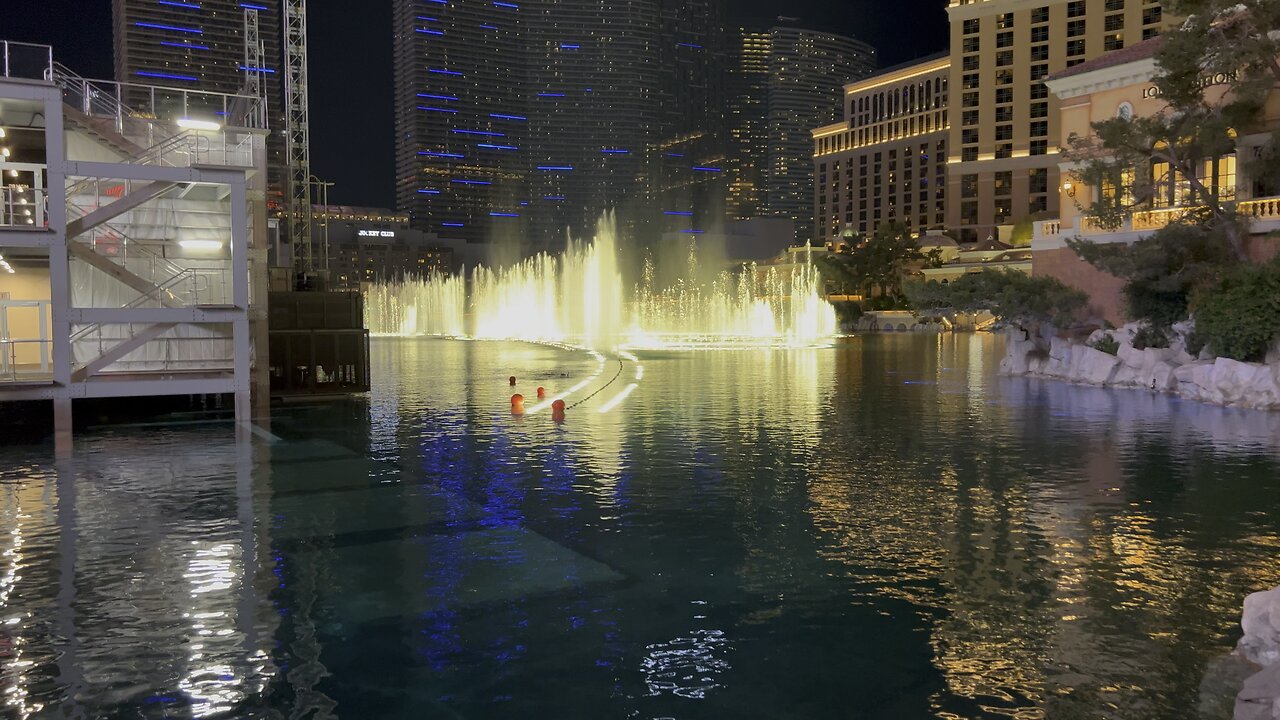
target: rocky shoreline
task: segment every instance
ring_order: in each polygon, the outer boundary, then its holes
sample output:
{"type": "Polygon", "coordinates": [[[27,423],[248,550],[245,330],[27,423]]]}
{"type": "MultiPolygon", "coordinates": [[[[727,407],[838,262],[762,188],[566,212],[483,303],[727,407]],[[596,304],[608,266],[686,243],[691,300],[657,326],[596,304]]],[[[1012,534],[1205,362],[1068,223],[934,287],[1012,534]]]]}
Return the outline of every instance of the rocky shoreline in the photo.
{"type": "Polygon", "coordinates": [[[1186,350],[1191,329],[1188,323],[1175,325],[1175,337],[1168,348],[1135,348],[1134,341],[1142,327],[1131,323],[1117,330],[1096,330],[1086,341],[1050,336],[1031,337],[1025,330],[1007,329],[1008,344],[999,368],[1003,374],[1051,379],[1096,386],[1143,389],[1166,393],[1187,399],[1231,407],[1265,410],[1280,410],[1280,341],[1269,354],[1264,363],[1251,363],[1213,356],[1206,352],[1194,356],[1186,350]],[[1105,352],[1097,347],[1109,345],[1114,341],[1115,353],[1105,352]]]}

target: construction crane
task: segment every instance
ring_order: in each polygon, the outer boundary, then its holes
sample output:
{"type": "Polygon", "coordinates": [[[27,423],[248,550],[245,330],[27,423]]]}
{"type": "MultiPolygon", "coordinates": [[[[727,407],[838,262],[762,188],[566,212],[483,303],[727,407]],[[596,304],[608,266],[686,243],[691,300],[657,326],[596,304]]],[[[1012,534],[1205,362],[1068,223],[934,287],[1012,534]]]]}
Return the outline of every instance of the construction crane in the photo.
{"type": "Polygon", "coordinates": [[[288,176],[287,201],[289,236],[293,253],[295,276],[300,287],[306,287],[317,274],[311,233],[312,223],[311,180],[309,137],[306,0],[281,0],[284,6],[285,78],[285,114],[287,141],[288,176]]]}

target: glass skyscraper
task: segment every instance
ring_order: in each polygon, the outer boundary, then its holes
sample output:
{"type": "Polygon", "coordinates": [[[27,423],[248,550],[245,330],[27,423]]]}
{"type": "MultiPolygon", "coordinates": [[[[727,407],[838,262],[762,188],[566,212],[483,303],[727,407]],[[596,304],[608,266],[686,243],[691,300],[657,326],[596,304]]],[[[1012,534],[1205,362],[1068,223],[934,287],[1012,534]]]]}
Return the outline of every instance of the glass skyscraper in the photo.
{"type": "Polygon", "coordinates": [[[561,246],[567,233],[588,236],[601,212],[615,210],[624,229],[645,231],[653,218],[664,218],[662,203],[680,169],[689,175],[707,152],[683,153],[673,147],[698,132],[721,133],[711,109],[718,113],[720,11],[695,11],[694,6],[719,6],[722,1],[623,0],[605,5],[597,0],[536,0],[532,2],[485,0],[395,0],[395,39],[398,204],[416,226],[470,242],[514,240],[523,251],[561,246]],[[692,15],[711,18],[689,27],[682,20],[692,15]]]}
{"type": "Polygon", "coordinates": [[[734,145],[733,174],[731,181],[731,214],[739,217],[766,216],[794,218],[800,241],[816,237],[813,214],[813,147],[811,130],[839,119],[845,84],[871,75],[876,66],[876,49],[865,42],[836,34],[792,27],[774,27],[763,31],[742,30],[736,42],[732,83],[731,116],[734,145]]]}

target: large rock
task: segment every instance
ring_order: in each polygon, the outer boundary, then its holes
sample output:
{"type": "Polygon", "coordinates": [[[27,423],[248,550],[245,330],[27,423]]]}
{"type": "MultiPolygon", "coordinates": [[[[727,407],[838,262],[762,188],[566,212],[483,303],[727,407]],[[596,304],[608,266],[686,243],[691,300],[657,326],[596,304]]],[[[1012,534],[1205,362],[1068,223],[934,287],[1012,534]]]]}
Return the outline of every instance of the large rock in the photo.
{"type": "Polygon", "coordinates": [[[1237,650],[1243,657],[1260,666],[1267,667],[1280,663],[1280,587],[1270,590],[1251,594],[1245,598],[1241,623],[1244,634],[1238,645],[1237,650]]]}
{"type": "Polygon", "coordinates": [[[1166,361],[1158,363],[1151,369],[1150,377],[1143,377],[1143,383],[1145,387],[1149,383],[1151,389],[1163,392],[1170,392],[1176,390],[1178,384],[1175,375],[1178,366],[1171,362],[1166,361]]]}
{"type": "Polygon", "coordinates": [[[1245,680],[1243,688],[1237,696],[1234,712],[1234,720],[1280,720],[1280,665],[1274,665],[1251,676],[1245,680]]]}
{"type": "Polygon", "coordinates": [[[1074,377],[1081,381],[1096,385],[1105,385],[1111,382],[1120,364],[1120,358],[1090,347],[1084,347],[1076,346],[1073,351],[1074,361],[1072,365],[1074,377]]]}

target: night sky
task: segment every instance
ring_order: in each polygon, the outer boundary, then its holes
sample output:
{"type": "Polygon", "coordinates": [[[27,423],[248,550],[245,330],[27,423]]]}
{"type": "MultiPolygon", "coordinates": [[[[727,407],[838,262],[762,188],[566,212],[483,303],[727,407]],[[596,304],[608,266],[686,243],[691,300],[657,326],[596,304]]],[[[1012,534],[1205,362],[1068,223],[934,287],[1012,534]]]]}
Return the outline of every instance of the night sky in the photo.
{"type": "MultiPolygon", "coordinates": [[[[313,173],[337,184],[331,191],[330,203],[390,207],[394,202],[393,102],[390,0],[366,0],[358,12],[349,0],[309,0],[309,13],[313,173]]],[[[878,48],[882,68],[939,51],[946,47],[946,0],[738,0],[728,2],[736,23],[769,24],[780,14],[790,18],[781,23],[834,31],[867,41],[878,48]]],[[[28,0],[6,10],[0,39],[51,44],[59,61],[86,77],[109,78],[113,77],[110,0],[28,0]]]]}

